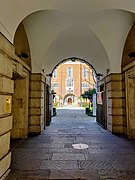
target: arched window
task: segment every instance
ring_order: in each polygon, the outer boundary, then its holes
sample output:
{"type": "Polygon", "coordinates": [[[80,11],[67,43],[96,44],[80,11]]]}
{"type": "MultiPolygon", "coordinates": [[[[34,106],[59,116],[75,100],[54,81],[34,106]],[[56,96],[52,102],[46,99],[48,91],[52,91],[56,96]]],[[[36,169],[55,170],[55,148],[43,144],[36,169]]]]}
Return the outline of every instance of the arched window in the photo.
{"type": "Polygon", "coordinates": [[[85,67],[83,70],[83,78],[87,78],[87,69],[85,67]]]}
{"type": "Polygon", "coordinates": [[[72,78],[73,74],[73,72],[72,67],[68,67],[67,74],[67,78],[72,78]]]}

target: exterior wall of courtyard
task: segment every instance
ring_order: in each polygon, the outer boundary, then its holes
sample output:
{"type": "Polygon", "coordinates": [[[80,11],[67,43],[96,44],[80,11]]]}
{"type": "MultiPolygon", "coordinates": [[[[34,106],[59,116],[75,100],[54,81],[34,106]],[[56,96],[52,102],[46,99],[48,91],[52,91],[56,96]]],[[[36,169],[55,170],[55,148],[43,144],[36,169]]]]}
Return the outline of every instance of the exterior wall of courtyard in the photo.
{"type": "Polygon", "coordinates": [[[92,68],[87,65],[87,64],[79,62],[79,61],[74,62],[70,61],[66,61],[68,62],[62,64],[58,66],[58,68],[53,71],[52,79],[51,82],[51,86],[55,93],[56,93],[55,96],[54,103],[57,104],[59,105],[57,106],[68,105],[73,105],[80,106],[81,100],[81,94],[90,89],[96,88],[96,81],[95,74],[92,68]]]}

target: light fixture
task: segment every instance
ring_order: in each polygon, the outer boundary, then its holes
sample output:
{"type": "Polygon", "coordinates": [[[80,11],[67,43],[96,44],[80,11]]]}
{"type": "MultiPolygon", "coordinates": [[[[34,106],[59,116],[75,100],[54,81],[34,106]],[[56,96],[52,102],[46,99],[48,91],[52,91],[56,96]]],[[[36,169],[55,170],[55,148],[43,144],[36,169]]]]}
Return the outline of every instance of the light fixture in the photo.
{"type": "Polygon", "coordinates": [[[109,74],[110,70],[111,69],[106,69],[107,76],[109,74]]]}
{"type": "Polygon", "coordinates": [[[52,77],[52,73],[48,74],[47,75],[47,76],[52,77]]]}
{"type": "Polygon", "coordinates": [[[103,74],[99,73],[97,73],[98,78],[99,76],[103,76],[103,74]]]}
{"type": "Polygon", "coordinates": [[[131,58],[135,58],[135,52],[131,52],[127,55],[131,58]]]}
{"type": "Polygon", "coordinates": [[[28,54],[22,52],[22,53],[17,56],[20,58],[28,58],[29,57],[28,54]]]}
{"type": "Polygon", "coordinates": [[[72,57],[71,60],[73,62],[75,62],[77,58],[76,57],[72,57]]]}

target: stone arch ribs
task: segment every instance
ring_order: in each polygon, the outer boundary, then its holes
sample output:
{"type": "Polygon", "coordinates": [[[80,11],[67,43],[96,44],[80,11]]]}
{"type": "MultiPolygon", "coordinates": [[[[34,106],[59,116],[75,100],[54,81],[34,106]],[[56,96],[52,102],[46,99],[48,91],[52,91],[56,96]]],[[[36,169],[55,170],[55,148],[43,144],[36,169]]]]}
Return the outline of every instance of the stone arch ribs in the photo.
{"type": "Polygon", "coordinates": [[[46,73],[50,73],[53,68],[56,64],[58,64],[60,59],[66,59],[69,57],[78,57],[81,59],[87,59],[88,63],[93,65],[97,70],[99,72],[105,74],[106,72],[105,67],[110,69],[110,63],[106,52],[102,44],[96,35],[86,26],[81,27],[79,26],[81,25],[78,24],[71,26],[66,29],[58,35],[49,47],[46,52],[43,56],[45,57],[43,61],[42,60],[42,65],[43,67],[47,67],[48,72],[46,73]],[[52,62],[51,64],[52,66],[49,71],[50,64],[50,60],[52,62]],[[100,62],[103,61],[102,63],[100,62]]]}
{"type": "Polygon", "coordinates": [[[107,0],[103,0],[103,2],[99,2],[98,0],[94,0],[82,2],[81,0],[75,0],[73,4],[73,2],[57,0],[57,2],[48,0],[44,1],[41,0],[37,2],[37,1],[30,0],[27,2],[19,2],[15,0],[14,3],[10,2],[7,0],[1,2],[0,13],[1,30],[1,31],[5,36],[7,35],[11,41],[14,36],[15,30],[16,28],[23,19],[32,13],[43,10],[50,9],[61,11],[74,15],[74,14],[80,18],[80,13],[86,16],[88,12],[95,12],[101,10],[114,8],[115,9],[122,9],[130,12],[134,12],[134,8],[135,4],[134,0],[129,1],[131,2],[126,1],[120,0],[119,1],[115,0],[111,2],[107,0]],[[12,37],[10,37],[10,36],[7,31],[10,33],[12,37]],[[5,8],[6,10],[6,17],[5,14],[5,8]],[[8,30],[6,31],[4,27],[8,30]]]}
{"type": "MultiPolygon", "coordinates": [[[[96,10],[92,11],[89,9],[85,15],[85,18],[84,18],[80,12],[80,22],[83,22],[84,19],[89,19],[90,17],[94,17],[94,24],[91,24],[91,21],[87,22],[85,22],[96,35],[100,40],[100,41],[105,49],[108,57],[109,57],[108,60],[110,60],[110,67],[105,67],[105,69],[109,69],[113,70],[109,72],[120,72],[120,65],[121,51],[123,47],[121,45],[124,43],[122,42],[121,44],[121,39],[124,40],[125,35],[123,33],[123,35],[122,34],[124,28],[122,27],[126,27],[125,29],[127,28],[128,24],[123,24],[121,25],[121,29],[117,30],[117,31],[117,35],[119,31],[120,33],[117,39],[116,36],[113,37],[113,33],[107,38],[104,36],[108,35],[108,33],[105,29],[110,28],[109,32],[114,32],[113,31],[112,25],[114,27],[120,27],[117,25],[122,23],[121,22],[126,21],[131,18],[131,13],[121,10],[126,8],[123,8],[117,4],[118,7],[116,7],[117,10],[109,8],[109,6],[103,8],[103,7],[95,9],[96,10]],[[115,20],[109,19],[108,16],[110,14],[113,16],[115,13],[118,17],[119,21],[115,26],[115,20]],[[101,11],[101,15],[106,17],[105,18],[103,17],[99,23],[98,20],[98,15],[96,14],[100,14],[100,10],[101,11]],[[113,43],[111,39],[115,39],[115,37],[117,42],[115,47],[115,43],[113,43]],[[121,12],[125,12],[123,14],[127,14],[124,17],[121,12]],[[109,20],[106,24],[106,20],[108,17],[109,20]],[[114,44],[114,48],[109,46],[114,44]],[[105,22],[105,24],[102,24],[102,22],[105,22]],[[119,19],[119,17],[121,18],[122,16],[122,19],[119,19]],[[118,64],[119,64],[119,68],[118,69],[118,64]],[[122,35],[124,37],[121,37],[121,35],[122,35]],[[121,47],[119,50],[120,45],[121,47]],[[106,13],[102,13],[102,12],[104,12],[106,13]],[[110,24],[107,23],[110,22],[110,24]],[[106,27],[104,28],[101,27],[106,27]],[[120,39],[118,39],[119,38],[120,36],[120,39]],[[116,57],[113,56],[118,56],[116,57]],[[118,45],[118,49],[117,47],[118,45]]],[[[40,55],[34,56],[32,54],[32,59],[34,63],[32,64],[32,68],[34,65],[33,72],[41,70],[40,66],[39,68],[34,67],[38,64],[36,64],[38,58],[38,63],[40,64],[40,61],[46,60],[49,58],[44,55],[41,55],[41,52],[40,55]],[[40,58],[43,60],[39,60],[40,58]]],[[[34,14],[38,14],[41,12],[42,12],[46,11],[48,2],[45,9],[39,8],[38,10],[32,11],[28,13],[28,12],[20,18],[23,22],[23,24],[26,19],[30,18],[30,22],[34,14]],[[25,20],[23,19],[24,17],[25,19],[25,20]]],[[[67,16],[70,16],[70,20],[73,19],[75,19],[75,14],[73,14],[78,12],[70,13],[59,8],[57,7],[54,11],[54,7],[52,8],[48,8],[48,9],[52,9],[47,11],[49,12],[50,10],[51,12],[56,11],[61,13],[62,12],[67,13],[67,16]]],[[[32,46],[31,48],[31,41],[29,41],[30,43],[30,47],[33,53],[35,50],[34,48],[34,51],[32,46]]],[[[84,59],[89,59],[83,56],[79,56],[77,57],[81,57],[84,59]]],[[[65,23],[69,22],[67,17],[65,23]]],[[[28,28],[28,27],[25,26],[26,32],[28,28]]],[[[100,60],[105,58],[101,56],[100,60]]],[[[66,57],[64,57],[62,57],[58,59],[63,59],[66,57]]],[[[68,55],[67,57],[72,56],[74,55],[68,55]]],[[[48,69],[48,63],[47,66],[47,71],[48,69]]],[[[41,38],[41,40],[42,42],[43,38],[41,38]]],[[[106,75],[106,72],[103,73],[106,75]]],[[[53,28],[51,29],[55,29],[57,28],[53,28]]],[[[116,35],[116,33],[114,33],[114,35],[116,35]]],[[[43,51],[45,52],[45,48],[43,51]]],[[[42,63],[41,62],[42,65],[41,66],[44,64],[42,63]]],[[[129,6],[129,5],[130,4],[126,5],[129,6]]],[[[18,25],[20,23],[19,21],[18,25]]],[[[61,24],[57,23],[58,24],[60,25],[61,24]]],[[[67,27],[67,25],[66,23],[66,27],[67,27]]],[[[52,33],[50,34],[55,34],[53,33],[52,33]]],[[[117,5],[113,6],[114,7],[117,5]]]]}

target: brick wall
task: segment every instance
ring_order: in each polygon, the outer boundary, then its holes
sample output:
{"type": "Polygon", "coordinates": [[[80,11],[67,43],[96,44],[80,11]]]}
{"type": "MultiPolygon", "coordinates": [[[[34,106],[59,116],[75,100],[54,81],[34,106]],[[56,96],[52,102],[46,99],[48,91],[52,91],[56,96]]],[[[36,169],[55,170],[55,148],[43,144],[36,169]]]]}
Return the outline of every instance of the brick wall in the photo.
{"type": "Polygon", "coordinates": [[[54,78],[52,77],[51,83],[54,84],[54,83],[58,84],[58,87],[54,88],[54,90],[56,93],[56,95],[58,95],[64,99],[64,97],[68,94],[70,94],[70,92],[67,92],[66,89],[66,83],[68,67],[71,67],[73,71],[74,88],[73,93],[71,90],[71,94],[75,95],[77,99],[82,93],[90,88],[93,88],[93,85],[91,85],[95,82],[93,82],[92,69],[87,65],[83,63],[65,63],[66,64],[61,64],[56,70],[56,78],[54,78]],[[82,72],[84,68],[86,68],[88,72],[87,73],[87,77],[85,78],[83,78],[82,72]],[[82,87],[81,84],[83,83],[88,84],[88,87],[82,87]]]}

